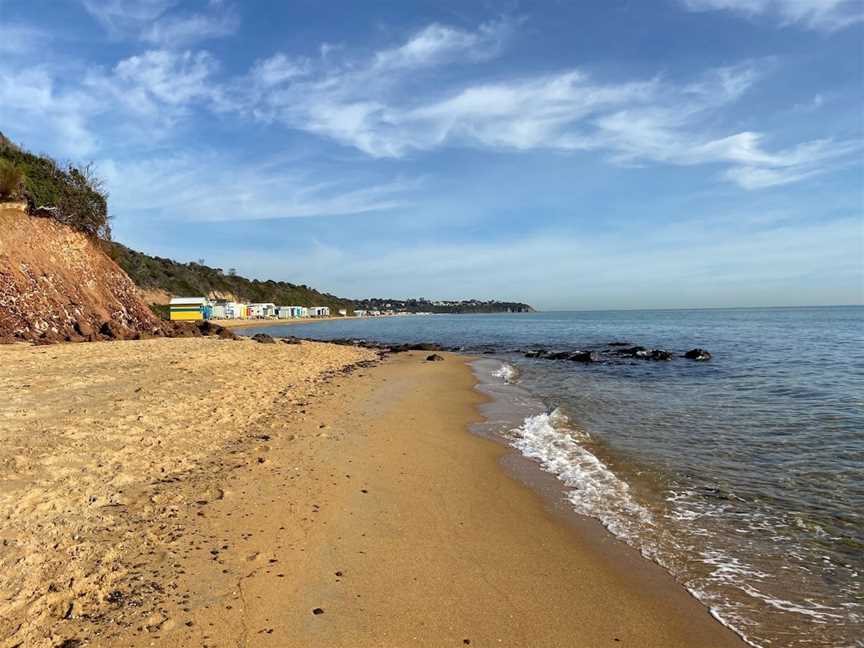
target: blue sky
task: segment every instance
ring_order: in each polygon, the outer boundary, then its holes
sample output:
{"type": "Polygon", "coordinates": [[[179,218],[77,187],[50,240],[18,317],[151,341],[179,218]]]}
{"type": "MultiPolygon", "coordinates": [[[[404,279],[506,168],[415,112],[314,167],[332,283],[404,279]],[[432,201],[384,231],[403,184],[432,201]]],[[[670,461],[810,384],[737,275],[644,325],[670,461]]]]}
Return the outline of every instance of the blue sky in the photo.
{"type": "Polygon", "coordinates": [[[492,298],[527,301],[541,308],[620,308],[864,303],[864,61],[864,2],[839,0],[606,0],[577,2],[479,1],[260,2],[145,0],[0,0],[0,130],[26,147],[62,159],[95,162],[108,187],[116,240],[151,254],[205,262],[249,276],[289,280],[350,297],[492,298]]]}

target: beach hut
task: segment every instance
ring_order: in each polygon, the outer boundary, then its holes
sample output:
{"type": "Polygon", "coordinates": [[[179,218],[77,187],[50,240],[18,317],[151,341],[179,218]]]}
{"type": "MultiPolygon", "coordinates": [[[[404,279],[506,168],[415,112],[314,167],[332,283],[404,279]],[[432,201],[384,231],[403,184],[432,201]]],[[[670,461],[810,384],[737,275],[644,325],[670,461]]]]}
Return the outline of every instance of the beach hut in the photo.
{"type": "Polygon", "coordinates": [[[276,306],[272,303],[253,303],[249,305],[249,316],[253,318],[265,318],[276,317],[276,306]]]}
{"type": "Polygon", "coordinates": [[[310,317],[327,317],[330,315],[330,311],[329,307],[309,307],[309,313],[310,317]]]}
{"type": "Polygon", "coordinates": [[[290,319],[295,317],[293,310],[294,307],[288,306],[281,306],[277,308],[277,319],[290,319]]]}
{"type": "Polygon", "coordinates": [[[212,317],[215,319],[227,319],[227,311],[225,303],[217,303],[212,305],[212,317]]]}
{"type": "Polygon", "coordinates": [[[202,297],[175,297],[170,300],[169,311],[171,320],[190,320],[194,321],[199,320],[209,319],[212,313],[210,304],[206,298],[202,297]]]}
{"type": "Polygon", "coordinates": [[[229,319],[247,319],[247,304],[236,302],[228,302],[225,304],[226,318],[229,319]]]}

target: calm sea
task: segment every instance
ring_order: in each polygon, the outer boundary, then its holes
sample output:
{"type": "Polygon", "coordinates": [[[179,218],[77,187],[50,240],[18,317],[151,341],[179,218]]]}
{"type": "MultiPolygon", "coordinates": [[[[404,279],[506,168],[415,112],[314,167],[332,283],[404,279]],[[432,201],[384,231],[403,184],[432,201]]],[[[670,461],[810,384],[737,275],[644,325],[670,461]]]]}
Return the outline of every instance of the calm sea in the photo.
{"type": "Polygon", "coordinates": [[[597,518],[613,533],[667,569],[719,619],[756,646],[864,646],[864,307],[578,312],[501,315],[422,316],[341,321],[242,331],[302,336],[321,340],[348,337],[387,342],[435,342],[476,352],[495,350],[490,379],[513,384],[536,399],[538,408],[502,431],[503,439],[561,479],[575,511],[597,518]],[[524,351],[539,348],[554,350],[598,350],[611,361],[592,364],[524,358],[524,351]],[[612,340],[676,352],[672,361],[616,360],[609,353],[612,340]],[[679,355],[695,346],[708,349],[714,357],[708,362],[687,361],[679,355]]]}

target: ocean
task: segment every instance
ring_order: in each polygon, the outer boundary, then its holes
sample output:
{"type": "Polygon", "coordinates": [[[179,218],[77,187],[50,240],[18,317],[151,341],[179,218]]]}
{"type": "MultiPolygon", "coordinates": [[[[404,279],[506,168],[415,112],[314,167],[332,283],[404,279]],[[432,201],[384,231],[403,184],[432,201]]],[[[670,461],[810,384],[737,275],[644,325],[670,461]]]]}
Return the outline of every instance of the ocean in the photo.
{"type": "Polygon", "coordinates": [[[864,307],[814,307],[535,313],[531,314],[409,316],[241,329],[242,334],[261,332],[318,339],[353,338],[391,343],[432,342],[484,355],[474,368],[497,398],[518,400],[517,418],[498,422],[497,436],[560,480],[573,511],[597,519],[612,533],[667,570],[720,620],[756,647],[864,646],[864,307]],[[590,363],[524,357],[527,351],[595,350],[603,361],[590,363]],[[658,361],[616,355],[614,341],[674,352],[672,360],[658,361]],[[712,352],[709,361],[685,360],[682,353],[697,346],[712,352]]]}

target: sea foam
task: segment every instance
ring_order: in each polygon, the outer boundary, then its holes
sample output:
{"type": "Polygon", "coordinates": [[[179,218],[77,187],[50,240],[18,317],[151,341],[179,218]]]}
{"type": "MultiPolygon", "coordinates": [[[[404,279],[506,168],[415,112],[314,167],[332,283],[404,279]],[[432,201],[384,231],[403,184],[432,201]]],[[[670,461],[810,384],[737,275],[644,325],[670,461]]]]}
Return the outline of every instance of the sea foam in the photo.
{"type": "Polygon", "coordinates": [[[492,372],[493,377],[500,378],[509,383],[515,382],[517,375],[517,370],[511,365],[504,362],[500,368],[492,372]]]}
{"type": "Polygon", "coordinates": [[[637,530],[637,526],[654,523],[650,512],[633,498],[628,484],[619,478],[599,459],[581,444],[590,440],[589,436],[570,427],[568,418],[557,409],[552,412],[527,417],[519,428],[510,433],[510,443],[525,456],[537,460],[544,470],[557,476],[569,489],[567,496],[577,513],[599,519],[604,526],[619,537],[632,539],[637,530]]]}

